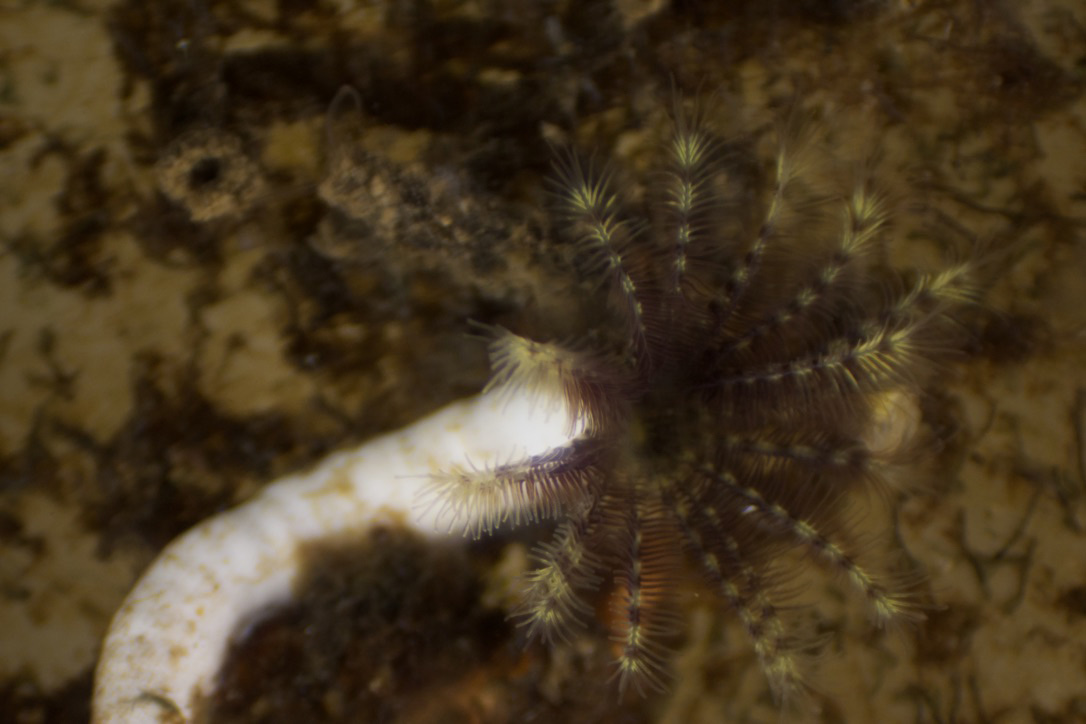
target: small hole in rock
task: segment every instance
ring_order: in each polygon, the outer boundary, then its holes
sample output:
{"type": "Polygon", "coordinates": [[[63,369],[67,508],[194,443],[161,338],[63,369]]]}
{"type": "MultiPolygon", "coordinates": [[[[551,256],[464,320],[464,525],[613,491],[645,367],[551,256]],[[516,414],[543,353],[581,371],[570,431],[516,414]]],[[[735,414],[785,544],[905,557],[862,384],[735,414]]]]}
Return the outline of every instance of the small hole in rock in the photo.
{"type": "Polygon", "coordinates": [[[222,163],[220,159],[215,157],[211,157],[202,159],[193,166],[189,173],[189,182],[190,188],[195,190],[210,185],[220,178],[222,170],[222,163]]]}

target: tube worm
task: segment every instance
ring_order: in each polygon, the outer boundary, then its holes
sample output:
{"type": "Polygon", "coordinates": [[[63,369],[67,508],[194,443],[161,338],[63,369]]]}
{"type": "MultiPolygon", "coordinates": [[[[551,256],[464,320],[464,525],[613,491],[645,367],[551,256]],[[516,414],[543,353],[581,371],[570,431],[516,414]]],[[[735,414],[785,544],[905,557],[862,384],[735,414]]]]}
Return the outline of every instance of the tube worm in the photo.
{"type": "Polygon", "coordinates": [[[540,405],[541,390],[529,395],[487,394],[454,403],[403,429],[372,440],[356,448],[333,454],[306,472],[293,474],[274,482],[253,499],[233,509],[205,520],[169,544],[141,577],[112,620],[96,670],[92,709],[93,724],[191,721],[201,699],[210,694],[233,633],[275,605],[289,600],[302,563],[299,551],[306,543],[346,535],[359,535],[378,525],[402,525],[436,539],[449,531],[438,525],[443,513],[441,506],[420,504],[420,493],[435,474],[460,466],[494,466],[563,446],[579,433],[560,397],[540,405]]]}

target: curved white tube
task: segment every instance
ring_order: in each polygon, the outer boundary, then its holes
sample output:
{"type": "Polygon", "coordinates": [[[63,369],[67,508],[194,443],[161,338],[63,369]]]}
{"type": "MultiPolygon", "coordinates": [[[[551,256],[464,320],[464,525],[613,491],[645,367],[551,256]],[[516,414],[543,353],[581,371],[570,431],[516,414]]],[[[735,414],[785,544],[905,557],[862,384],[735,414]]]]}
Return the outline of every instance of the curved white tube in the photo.
{"type": "Polygon", "coordinates": [[[332,455],[307,472],[282,478],[245,504],[204,521],[169,544],[140,579],[112,620],[96,670],[92,710],[93,724],[191,721],[195,703],[210,693],[233,632],[268,607],[289,599],[300,565],[299,547],[317,539],[362,532],[378,523],[400,524],[431,536],[445,532],[436,528],[436,506],[419,505],[419,495],[431,475],[459,464],[481,465],[508,462],[562,445],[578,434],[562,402],[540,404],[538,396],[491,394],[457,402],[401,430],[370,441],[357,448],[332,455]]]}

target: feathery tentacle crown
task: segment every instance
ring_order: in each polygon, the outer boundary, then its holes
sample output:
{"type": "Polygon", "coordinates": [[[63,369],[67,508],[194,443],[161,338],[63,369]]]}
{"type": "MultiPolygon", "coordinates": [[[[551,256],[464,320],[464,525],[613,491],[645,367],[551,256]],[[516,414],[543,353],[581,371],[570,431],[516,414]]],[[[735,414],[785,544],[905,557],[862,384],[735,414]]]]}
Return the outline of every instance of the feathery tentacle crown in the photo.
{"type": "Polygon", "coordinates": [[[725,149],[702,113],[678,106],[644,221],[628,214],[608,171],[569,153],[555,163],[562,228],[577,242],[578,256],[605,286],[625,345],[605,352],[528,339],[496,329],[491,342],[494,388],[527,392],[559,388],[571,406],[577,435],[568,446],[490,469],[454,470],[435,478],[431,487],[450,520],[477,520],[471,534],[548,518],[558,522],[553,538],[535,550],[535,570],[526,578],[520,615],[528,633],[547,639],[562,638],[594,611],[584,598],[604,585],[614,605],[610,619],[620,688],[661,687],[666,679],[671,635],[677,629],[676,579],[691,567],[743,623],[776,696],[784,698],[801,686],[801,657],[810,642],[797,635],[786,614],[781,553],[796,547],[841,576],[865,599],[878,623],[920,616],[906,579],[873,568],[844,520],[845,496],[855,486],[877,484],[898,450],[865,444],[889,394],[913,394],[947,349],[956,314],[976,298],[973,268],[967,263],[907,282],[883,263],[890,214],[886,196],[869,172],[856,173],[842,192],[819,174],[810,123],[784,125],[760,210],[746,223],[727,213],[725,149]]]}

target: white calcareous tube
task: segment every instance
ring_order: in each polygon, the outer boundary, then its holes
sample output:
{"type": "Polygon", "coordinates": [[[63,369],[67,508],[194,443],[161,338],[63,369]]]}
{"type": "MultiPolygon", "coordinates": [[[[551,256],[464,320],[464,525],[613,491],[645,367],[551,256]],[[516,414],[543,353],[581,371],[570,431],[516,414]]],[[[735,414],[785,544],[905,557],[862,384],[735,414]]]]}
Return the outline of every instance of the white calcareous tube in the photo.
{"type": "Polygon", "coordinates": [[[111,622],[96,671],[92,708],[93,724],[169,722],[191,722],[196,704],[212,692],[233,632],[271,606],[288,601],[301,566],[300,551],[307,543],[348,534],[361,534],[378,524],[400,525],[433,537],[447,532],[436,525],[441,506],[420,504],[420,495],[432,475],[459,465],[493,465],[544,452],[567,443],[575,434],[563,402],[542,403],[538,397],[489,394],[451,404],[408,427],[328,457],[310,470],[275,481],[250,502],[204,521],[169,544],[138,581],[111,622]]]}

